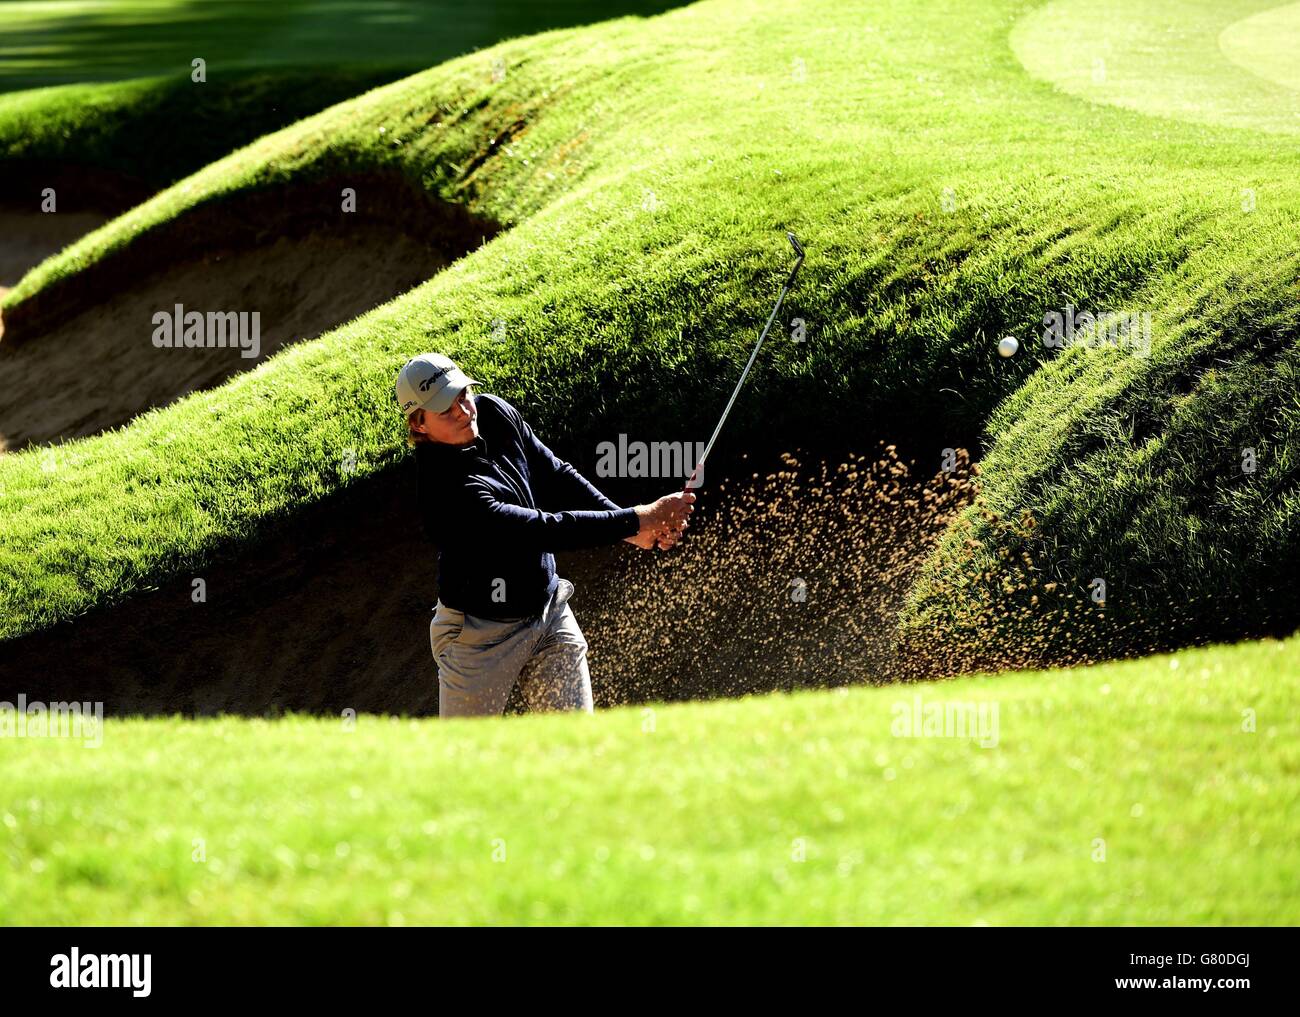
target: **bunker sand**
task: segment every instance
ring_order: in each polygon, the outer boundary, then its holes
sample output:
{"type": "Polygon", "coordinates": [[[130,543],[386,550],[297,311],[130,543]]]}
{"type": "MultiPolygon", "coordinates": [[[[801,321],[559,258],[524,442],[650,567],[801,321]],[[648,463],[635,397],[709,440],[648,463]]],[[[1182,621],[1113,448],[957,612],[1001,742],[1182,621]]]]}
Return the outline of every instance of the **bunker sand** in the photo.
{"type": "MultiPolygon", "coordinates": [[[[894,623],[913,576],[945,525],[974,495],[964,458],[959,472],[920,482],[890,449],[841,462],[786,458],[750,474],[743,471],[706,488],[685,541],[670,553],[648,553],[626,544],[559,556],[559,572],[577,584],[574,607],[589,641],[597,706],[720,696],[866,681],[886,682],[900,675],[894,651],[894,623]]],[[[416,510],[414,462],[409,456],[397,467],[270,526],[242,549],[87,616],[0,646],[0,673],[34,699],[103,701],[106,714],[274,714],[282,711],[432,714],[437,710],[437,680],[427,637],[435,597],[433,549],[424,539],[416,510]],[[49,660],[84,660],[88,666],[50,671],[49,660]],[[204,579],[204,597],[195,602],[195,577],[204,579]]]]}
{"type": "MultiPolygon", "coordinates": [[[[50,214],[0,207],[0,300],[28,270],[85,234],[97,228],[110,218],[108,214],[91,212],[50,214]]],[[[0,337],[4,325],[0,321],[0,337]]]]}
{"type": "Polygon", "coordinates": [[[414,192],[401,180],[378,178],[347,182],[358,192],[358,212],[341,213],[338,196],[344,183],[326,180],[305,187],[279,188],[190,214],[122,254],[56,287],[57,295],[9,308],[8,332],[0,340],[0,449],[13,451],[25,446],[95,434],[257,366],[285,344],[309,340],[384,303],[424,281],[495,233],[496,226],[414,192]],[[158,348],[153,344],[155,313],[171,314],[179,303],[186,311],[259,313],[260,331],[258,357],[244,357],[239,347],[158,348]]]}

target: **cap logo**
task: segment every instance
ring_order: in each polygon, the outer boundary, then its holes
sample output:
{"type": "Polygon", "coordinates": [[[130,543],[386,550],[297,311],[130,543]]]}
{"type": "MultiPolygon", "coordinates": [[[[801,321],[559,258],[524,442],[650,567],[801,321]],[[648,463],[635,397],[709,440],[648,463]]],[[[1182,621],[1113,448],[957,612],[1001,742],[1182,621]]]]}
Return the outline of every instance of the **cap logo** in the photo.
{"type": "Polygon", "coordinates": [[[427,392],[430,386],[442,378],[447,373],[448,369],[443,367],[439,367],[434,369],[434,373],[421,381],[418,386],[421,392],[427,392]]]}

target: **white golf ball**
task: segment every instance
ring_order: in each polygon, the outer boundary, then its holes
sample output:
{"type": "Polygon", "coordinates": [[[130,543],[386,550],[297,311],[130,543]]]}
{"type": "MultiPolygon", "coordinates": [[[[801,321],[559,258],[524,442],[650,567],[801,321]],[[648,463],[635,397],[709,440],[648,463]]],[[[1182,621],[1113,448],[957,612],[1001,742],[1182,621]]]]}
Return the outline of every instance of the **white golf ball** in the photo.
{"type": "Polygon", "coordinates": [[[1001,356],[1005,358],[1013,356],[1018,351],[1019,345],[1018,340],[1013,336],[1006,336],[1001,339],[998,344],[998,351],[1001,356]]]}

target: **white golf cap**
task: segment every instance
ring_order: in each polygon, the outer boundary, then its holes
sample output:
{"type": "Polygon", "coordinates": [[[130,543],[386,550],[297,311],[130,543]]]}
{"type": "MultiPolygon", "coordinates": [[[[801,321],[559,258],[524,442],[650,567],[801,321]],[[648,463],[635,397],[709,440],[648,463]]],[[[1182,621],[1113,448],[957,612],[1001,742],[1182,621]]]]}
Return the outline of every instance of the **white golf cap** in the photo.
{"type": "Polygon", "coordinates": [[[426,353],[411,359],[400,369],[395,385],[396,398],[402,413],[408,416],[417,409],[423,409],[440,414],[450,408],[459,392],[468,386],[480,383],[464,374],[450,358],[436,353],[426,353]]]}

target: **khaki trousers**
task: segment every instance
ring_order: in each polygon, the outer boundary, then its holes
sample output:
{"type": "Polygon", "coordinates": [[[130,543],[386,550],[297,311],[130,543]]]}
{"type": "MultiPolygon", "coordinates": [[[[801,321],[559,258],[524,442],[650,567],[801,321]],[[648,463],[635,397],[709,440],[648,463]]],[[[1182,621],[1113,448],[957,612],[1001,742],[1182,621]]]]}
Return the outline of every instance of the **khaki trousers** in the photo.
{"type": "Polygon", "coordinates": [[[430,627],[430,642],[439,677],[439,711],[441,717],[496,716],[502,715],[515,683],[519,684],[529,711],[574,710],[593,711],[593,703],[587,657],[587,643],[568,602],[575,589],[571,581],[560,579],[555,595],[539,614],[527,620],[501,622],[469,615],[438,602],[430,627]]]}

